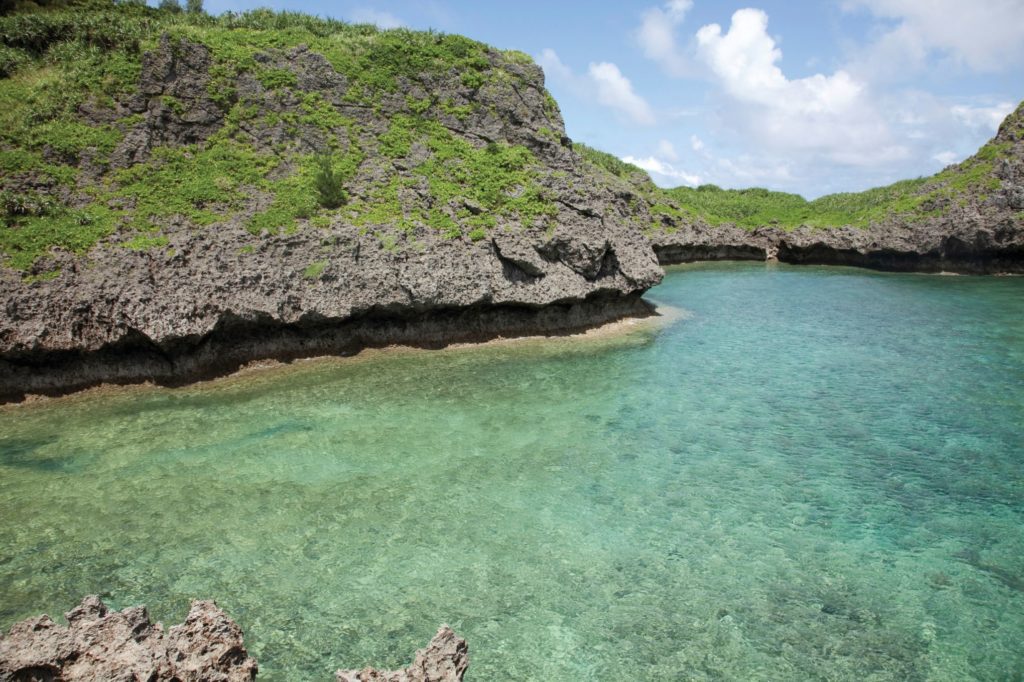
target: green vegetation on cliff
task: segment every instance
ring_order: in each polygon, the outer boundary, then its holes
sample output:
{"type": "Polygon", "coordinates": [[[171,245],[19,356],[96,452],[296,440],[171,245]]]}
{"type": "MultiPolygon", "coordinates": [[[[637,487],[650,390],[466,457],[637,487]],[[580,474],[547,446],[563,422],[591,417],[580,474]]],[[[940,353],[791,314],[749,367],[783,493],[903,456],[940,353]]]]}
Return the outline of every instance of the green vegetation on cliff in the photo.
{"type": "Polygon", "coordinates": [[[451,237],[482,238],[500,219],[527,226],[550,219],[555,206],[541,185],[542,166],[526,146],[472,140],[453,132],[471,116],[498,115],[480,103],[519,81],[530,58],[521,52],[501,52],[463,36],[356,25],[297,13],[262,10],[215,16],[168,6],[156,9],[140,4],[73,0],[55,8],[16,11],[0,18],[0,262],[27,271],[54,246],[81,254],[106,237],[134,249],[167,245],[160,233],[169,222],[182,219],[200,227],[235,220],[257,235],[343,221],[364,227],[392,245],[398,233],[426,226],[451,237]],[[189,92],[161,88],[167,83],[142,83],[145,52],[170,51],[192,71],[189,92]],[[297,50],[323,56],[334,75],[301,70],[286,53],[297,50]],[[136,160],[132,135],[148,126],[146,145],[136,160]],[[327,101],[324,91],[341,92],[340,101],[327,101]],[[191,45],[203,46],[206,52],[186,52],[191,45]]]}
{"type": "Polygon", "coordinates": [[[907,180],[861,192],[831,194],[809,201],[799,195],[758,188],[727,190],[714,185],[662,189],[655,186],[645,171],[614,156],[580,144],[574,145],[578,152],[588,161],[614,176],[633,184],[651,205],[652,229],[669,229],[678,220],[702,220],[712,225],[732,224],[749,229],[770,225],[790,229],[803,225],[820,228],[847,226],[862,227],[889,220],[913,222],[943,215],[952,207],[965,204],[969,200],[984,200],[1001,185],[995,171],[1000,160],[1012,156],[1015,145],[1024,140],[1024,104],[1004,123],[1003,139],[998,138],[984,145],[974,156],[933,176],[907,180]],[[666,215],[669,219],[665,224],[659,219],[666,215]]]}
{"type": "MultiPolygon", "coordinates": [[[[44,257],[55,248],[82,254],[101,241],[133,250],[168,248],[170,229],[241,225],[254,236],[344,224],[376,236],[388,251],[402,243],[417,249],[424,232],[476,241],[499,229],[553,227],[557,210],[554,187],[572,189],[563,170],[552,170],[537,154],[566,144],[556,102],[540,85],[540,73],[527,54],[497,50],[462,36],[357,25],[295,13],[262,10],[213,16],[166,1],[159,10],[138,2],[71,0],[0,0],[0,263],[37,276],[54,276],[56,265],[44,257]],[[528,135],[511,144],[509,129],[522,126],[522,106],[534,120],[528,135]]],[[[726,190],[710,185],[662,190],[639,168],[579,143],[572,147],[592,171],[587,180],[628,188],[630,215],[621,218],[650,231],[671,231],[686,223],[823,227],[926,220],[999,191],[996,167],[1024,138],[1024,115],[1018,110],[1013,128],[966,161],[936,175],[861,192],[829,195],[814,200],[764,189],[726,190]]]]}
{"type": "Polygon", "coordinates": [[[958,165],[946,169],[934,176],[900,181],[890,185],[860,192],[831,194],[809,201],[798,195],[758,188],[739,190],[724,190],[713,185],[705,185],[695,188],[682,187],[664,190],[665,194],[691,215],[700,216],[712,224],[732,223],[749,229],[769,224],[791,229],[801,225],[822,228],[849,225],[860,227],[890,219],[913,221],[938,215],[948,206],[969,194],[982,197],[999,187],[999,180],[994,176],[995,162],[1009,150],[1009,144],[992,142],[983,147],[976,155],[958,165]]]}

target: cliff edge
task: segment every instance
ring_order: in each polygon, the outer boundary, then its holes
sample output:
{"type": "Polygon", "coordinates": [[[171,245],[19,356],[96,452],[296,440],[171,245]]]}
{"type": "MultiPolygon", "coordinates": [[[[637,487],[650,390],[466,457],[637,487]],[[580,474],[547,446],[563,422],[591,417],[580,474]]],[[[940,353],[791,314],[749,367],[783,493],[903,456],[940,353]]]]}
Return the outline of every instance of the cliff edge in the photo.
{"type": "MultiPolygon", "coordinates": [[[[646,217],[629,190],[620,193],[600,181],[572,147],[540,69],[523,53],[499,51],[463,37],[361,26],[262,11],[222,17],[176,17],[132,7],[88,14],[97,22],[135,17],[136,42],[114,32],[112,48],[101,54],[86,42],[105,36],[62,25],[38,45],[13,28],[6,33],[31,59],[0,83],[14,109],[4,114],[12,123],[0,150],[6,211],[0,272],[0,399],[19,399],[27,393],[59,393],[103,382],[180,383],[228,372],[254,360],[352,352],[362,347],[398,343],[432,346],[501,336],[570,331],[631,315],[649,314],[641,293],[661,280],[662,272],[640,227],[646,217]],[[15,95],[29,89],[37,99],[31,108],[15,95]],[[40,97],[52,111],[39,116],[40,97]]],[[[58,22],[59,12],[2,18],[58,22]]]]}
{"type": "Polygon", "coordinates": [[[1003,121],[996,136],[973,156],[930,177],[901,182],[864,192],[830,195],[809,202],[798,196],[764,190],[724,190],[711,186],[667,190],[653,189],[633,174],[634,184],[648,199],[650,211],[656,218],[647,231],[661,264],[720,259],[778,260],[789,263],[847,265],[894,271],[981,273],[1024,273],[1024,103],[1003,121]]]}

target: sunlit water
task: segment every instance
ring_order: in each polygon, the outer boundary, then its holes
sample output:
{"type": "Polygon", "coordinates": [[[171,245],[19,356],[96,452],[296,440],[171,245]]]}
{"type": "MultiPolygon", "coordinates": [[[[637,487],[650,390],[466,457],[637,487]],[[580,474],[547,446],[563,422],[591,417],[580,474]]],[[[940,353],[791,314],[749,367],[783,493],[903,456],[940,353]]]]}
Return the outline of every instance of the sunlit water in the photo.
{"type": "Polygon", "coordinates": [[[241,624],[266,680],[329,680],[337,666],[404,665],[445,621],[471,642],[471,680],[1013,680],[1024,673],[1024,279],[886,275],[848,269],[751,265],[707,265],[676,270],[650,297],[690,313],[667,327],[612,340],[546,342],[309,363],[179,390],[139,389],[0,411],[0,628],[44,610],[55,616],[95,592],[116,608],[145,602],[155,618],[171,624],[183,618],[190,598],[214,598],[241,624]]]}

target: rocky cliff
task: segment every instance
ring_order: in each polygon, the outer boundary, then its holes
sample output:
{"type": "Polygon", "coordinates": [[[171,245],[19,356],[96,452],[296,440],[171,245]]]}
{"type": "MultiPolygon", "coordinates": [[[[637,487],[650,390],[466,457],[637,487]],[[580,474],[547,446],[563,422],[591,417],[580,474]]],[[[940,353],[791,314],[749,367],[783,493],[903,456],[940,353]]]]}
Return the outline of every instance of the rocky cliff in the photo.
{"type": "Polygon", "coordinates": [[[0,399],[71,390],[103,382],[153,381],[170,385],[230,371],[252,360],[353,352],[366,346],[400,343],[432,346],[498,336],[569,331],[649,310],[639,296],[663,276],[648,241],[638,228],[645,218],[631,195],[606,186],[572,148],[539,68],[522,53],[502,52],[463,38],[324,23],[286,33],[252,28],[257,12],[243,25],[162,25],[160,36],[142,47],[137,74],[106,98],[87,91],[74,110],[55,115],[88,139],[76,148],[64,149],[28,124],[23,138],[45,140],[19,152],[35,154],[36,164],[4,175],[9,209],[0,277],[0,399]],[[334,206],[316,198],[325,164],[343,194],[334,206]],[[98,132],[110,139],[87,145],[98,132]]]}
{"type": "Polygon", "coordinates": [[[650,206],[663,206],[648,234],[662,264],[721,259],[761,260],[776,259],[790,263],[849,265],[895,271],[983,273],[1024,273],[1024,104],[1004,120],[995,138],[972,157],[932,177],[858,195],[844,195],[805,202],[807,222],[795,218],[790,225],[780,225],[780,221],[742,227],[727,221],[717,224],[685,210],[671,193],[647,189],[650,206]],[[856,223],[830,222],[830,217],[818,218],[815,213],[834,203],[857,206],[861,214],[850,212],[856,223]]]}
{"type": "MultiPolygon", "coordinates": [[[[1024,271],[1024,114],[1019,108],[978,155],[933,177],[811,202],[787,194],[784,213],[709,210],[690,189],[660,190],[641,169],[571,142],[539,68],[525,53],[501,51],[459,36],[358,26],[268,10],[218,16],[170,13],[134,4],[0,16],[0,295],[0,402],[35,393],[56,394],[105,382],[178,384],[229,372],[255,360],[349,353],[365,347],[398,343],[433,347],[500,336],[569,331],[650,311],[640,296],[662,278],[660,265],[719,258],[851,265],[884,269],[982,273],[1024,271]]],[[[747,193],[711,188],[722,206],[747,193]]],[[[772,208],[779,193],[751,190],[772,208]]]]}

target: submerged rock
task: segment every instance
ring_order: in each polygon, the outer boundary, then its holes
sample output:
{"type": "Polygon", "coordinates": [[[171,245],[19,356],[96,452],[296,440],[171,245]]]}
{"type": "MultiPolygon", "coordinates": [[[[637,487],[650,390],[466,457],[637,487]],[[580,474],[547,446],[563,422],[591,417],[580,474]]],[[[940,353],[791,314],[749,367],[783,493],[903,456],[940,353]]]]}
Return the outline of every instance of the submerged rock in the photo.
{"type": "Polygon", "coordinates": [[[160,623],[152,624],[145,607],[131,607],[111,613],[97,596],[89,596],[66,615],[68,626],[59,625],[46,615],[28,619],[14,625],[6,636],[0,639],[0,681],[63,680],[78,682],[107,682],[111,680],[181,681],[238,682],[256,679],[257,662],[249,657],[243,644],[242,630],[212,601],[193,601],[186,621],[165,631],[160,623]]]}
{"type": "Polygon", "coordinates": [[[336,675],[336,682],[461,682],[468,667],[468,646],[465,640],[459,637],[447,626],[442,626],[426,647],[417,651],[413,663],[403,670],[391,671],[383,671],[367,668],[360,670],[337,670],[336,675]]]}

